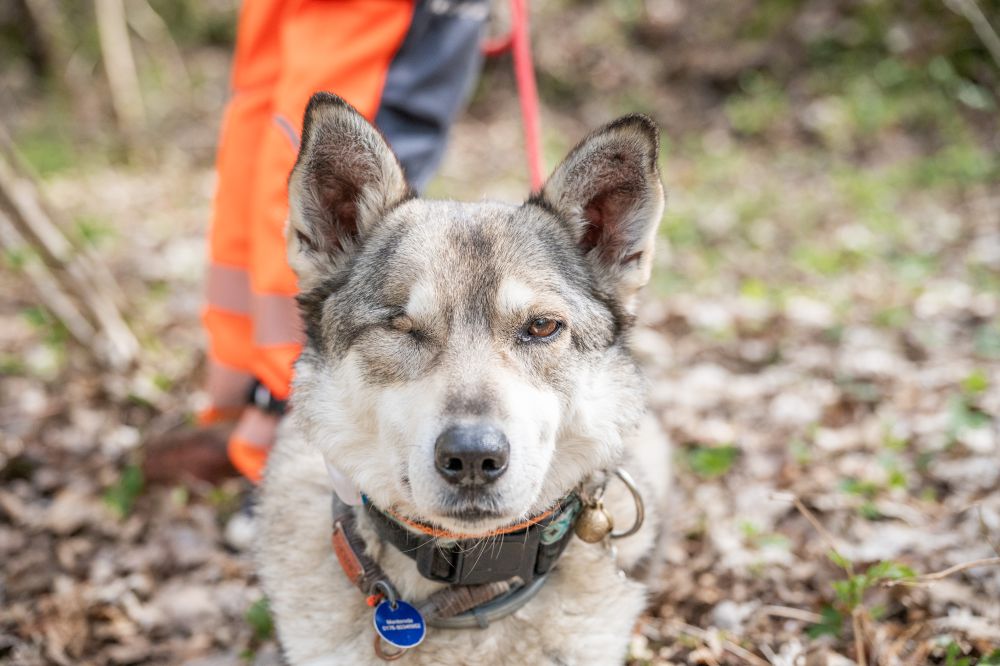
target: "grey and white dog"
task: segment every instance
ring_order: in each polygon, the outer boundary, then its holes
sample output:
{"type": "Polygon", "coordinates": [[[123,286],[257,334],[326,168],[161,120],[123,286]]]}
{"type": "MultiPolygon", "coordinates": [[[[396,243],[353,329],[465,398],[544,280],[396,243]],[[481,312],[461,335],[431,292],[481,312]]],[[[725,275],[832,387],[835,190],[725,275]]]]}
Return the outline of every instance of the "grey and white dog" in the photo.
{"type": "MultiPolygon", "coordinates": [[[[650,569],[662,529],[669,475],[669,444],[645,408],[644,382],[628,345],[638,290],[648,281],[664,197],[657,166],[658,130],[646,116],[628,115],[595,131],[574,148],[541,190],[522,205],[422,200],[412,195],[399,163],[380,134],[348,104],[333,95],[317,93],[307,108],[299,157],[290,180],[289,261],[299,277],[307,343],[296,367],[292,406],[269,460],[261,493],[258,566],[289,664],[380,664],[373,650],[372,610],[348,580],[330,547],[332,477],[362,492],[370,505],[453,533],[482,534],[541,514],[570,492],[620,466],[632,473],[646,501],[646,521],[635,535],[616,541],[614,548],[573,539],[536,595],[517,611],[483,628],[429,629],[426,640],[401,658],[408,664],[620,664],[625,657],[632,629],[646,602],[646,587],[628,574],[650,569]]],[[[376,536],[366,509],[357,509],[355,523],[368,551],[405,599],[417,602],[445,586],[420,575],[413,560],[376,536]]],[[[624,484],[610,481],[603,502],[619,527],[631,524],[636,508],[624,484]]]]}

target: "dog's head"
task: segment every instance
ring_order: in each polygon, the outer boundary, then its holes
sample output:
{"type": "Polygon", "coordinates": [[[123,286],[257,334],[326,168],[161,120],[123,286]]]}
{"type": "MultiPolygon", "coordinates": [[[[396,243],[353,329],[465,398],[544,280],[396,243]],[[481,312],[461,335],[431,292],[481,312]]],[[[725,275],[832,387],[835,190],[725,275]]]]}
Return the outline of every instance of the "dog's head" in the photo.
{"type": "Polygon", "coordinates": [[[622,453],[622,439],[636,426],[643,407],[642,382],[625,344],[636,292],[649,278],[656,230],[664,204],[657,166],[658,132],[646,116],[626,116],[592,133],[573,150],[539,193],[521,205],[420,200],[409,189],[400,165],[381,135],[349,105],[331,94],[315,94],[307,109],[300,153],[290,180],[289,257],[300,282],[300,301],[309,341],[296,367],[293,413],[303,431],[376,504],[457,531],[492,529],[543,511],[590,474],[613,465],[622,453]]]}

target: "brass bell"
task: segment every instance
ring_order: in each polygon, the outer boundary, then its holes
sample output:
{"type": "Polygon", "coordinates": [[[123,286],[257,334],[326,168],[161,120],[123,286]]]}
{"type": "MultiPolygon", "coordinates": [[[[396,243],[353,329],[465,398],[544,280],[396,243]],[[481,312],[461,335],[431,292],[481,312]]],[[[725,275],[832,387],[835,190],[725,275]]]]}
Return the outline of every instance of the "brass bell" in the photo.
{"type": "Polygon", "coordinates": [[[594,503],[583,508],[576,522],[574,529],[576,536],[588,543],[598,543],[605,539],[613,529],[613,519],[604,508],[602,502],[598,500],[594,503]]]}

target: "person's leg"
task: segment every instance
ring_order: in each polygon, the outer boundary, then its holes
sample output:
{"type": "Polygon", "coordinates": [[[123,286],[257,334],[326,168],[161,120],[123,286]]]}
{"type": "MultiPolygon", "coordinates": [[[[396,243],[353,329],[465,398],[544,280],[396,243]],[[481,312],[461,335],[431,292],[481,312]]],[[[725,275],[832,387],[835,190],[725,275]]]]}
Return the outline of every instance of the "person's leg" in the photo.
{"type": "MultiPolygon", "coordinates": [[[[302,119],[309,97],[317,90],[333,90],[374,118],[388,67],[405,36],[414,9],[412,0],[357,0],[334,2],[327,0],[306,0],[289,4],[281,23],[281,71],[275,87],[270,117],[261,133],[262,146],[254,170],[249,220],[251,231],[250,262],[250,310],[253,322],[253,358],[250,370],[276,400],[284,400],[289,395],[293,364],[301,349],[301,325],[294,297],[297,292],[296,279],[286,261],[284,229],[287,212],[287,179],[296,159],[302,119]]],[[[255,482],[259,480],[280,415],[249,407],[229,442],[229,456],[238,470],[255,482]]]]}
{"type": "Polygon", "coordinates": [[[285,4],[282,0],[246,0],[240,13],[232,77],[232,95],[223,117],[216,163],[218,181],[209,230],[209,257],[202,322],[208,341],[205,387],[210,405],[198,414],[199,427],[174,430],[147,443],[143,467],[147,481],[154,483],[175,483],[192,477],[213,482],[235,474],[226,449],[231,429],[244,410],[252,383],[253,333],[250,292],[250,218],[253,175],[263,141],[264,130],[272,119],[272,93],[280,72],[280,20],[285,4]]]}
{"type": "MultiPolygon", "coordinates": [[[[480,62],[479,44],[488,4],[485,0],[471,0],[442,3],[408,0],[300,0],[281,19],[281,72],[273,93],[272,116],[263,133],[263,143],[253,180],[254,192],[251,200],[250,307],[253,319],[253,373],[277,400],[286,399],[290,389],[292,366],[301,349],[301,324],[294,299],[298,284],[286,260],[284,230],[287,211],[287,178],[295,162],[305,105],[315,91],[330,91],[344,98],[370,120],[383,123],[389,143],[396,148],[413,184],[423,187],[439,161],[449,127],[480,62]]],[[[259,479],[279,416],[249,408],[229,445],[230,456],[240,471],[253,480],[259,479]]]]}
{"type": "Polygon", "coordinates": [[[422,2],[417,4],[406,38],[389,67],[375,121],[376,126],[382,131],[404,168],[409,184],[421,192],[431,178],[443,155],[448,133],[456,115],[474,83],[482,62],[481,46],[485,23],[489,13],[489,0],[465,0],[448,3],[422,2]]]}
{"type": "Polygon", "coordinates": [[[283,4],[281,0],[247,0],[241,9],[232,79],[232,97],[225,110],[217,157],[218,182],[209,232],[210,259],[206,279],[206,301],[202,317],[208,340],[208,364],[206,388],[212,404],[199,419],[204,423],[234,418],[245,405],[252,380],[253,336],[250,290],[250,228],[252,185],[255,165],[262,148],[264,131],[272,117],[272,93],[280,72],[280,33],[278,29],[283,4]]]}

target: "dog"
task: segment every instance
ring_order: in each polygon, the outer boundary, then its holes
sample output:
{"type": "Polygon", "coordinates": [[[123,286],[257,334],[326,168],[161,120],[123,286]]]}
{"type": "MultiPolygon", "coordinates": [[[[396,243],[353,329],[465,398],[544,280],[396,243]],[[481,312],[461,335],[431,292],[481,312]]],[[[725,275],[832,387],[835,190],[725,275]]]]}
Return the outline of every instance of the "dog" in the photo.
{"type": "Polygon", "coordinates": [[[401,166],[380,133],[342,98],[317,92],[307,106],[299,155],[289,181],[288,257],[300,283],[299,301],[307,340],[297,363],[290,408],[268,462],[258,507],[257,563],[284,655],[290,664],[377,664],[396,657],[409,664],[621,664],[648,594],[639,574],[654,567],[662,537],[670,472],[669,442],[645,407],[645,382],[628,345],[639,290],[649,280],[664,194],[658,170],[658,128],[645,115],[627,115],[591,133],[572,150],[542,188],[521,205],[423,200],[410,191],[401,166]]]}

